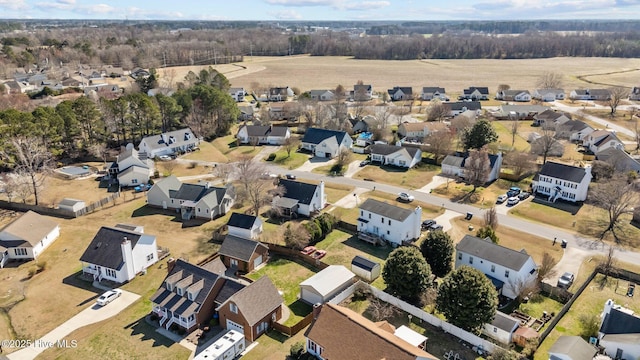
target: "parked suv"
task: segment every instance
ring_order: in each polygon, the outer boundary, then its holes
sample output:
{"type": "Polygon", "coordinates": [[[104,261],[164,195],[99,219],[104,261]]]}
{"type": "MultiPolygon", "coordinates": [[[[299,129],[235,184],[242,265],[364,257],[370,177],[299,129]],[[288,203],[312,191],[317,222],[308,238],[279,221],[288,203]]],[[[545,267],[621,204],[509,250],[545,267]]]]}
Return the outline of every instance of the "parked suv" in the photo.
{"type": "Polygon", "coordinates": [[[514,197],[520,194],[521,193],[521,189],[518,187],[511,187],[507,193],[507,196],[510,197],[514,197]]]}
{"type": "Polygon", "coordinates": [[[567,289],[573,284],[574,278],[574,274],[570,272],[565,272],[558,280],[557,285],[558,287],[567,289]]]}
{"type": "Polygon", "coordinates": [[[505,202],[507,200],[508,196],[504,194],[497,196],[497,198],[496,203],[501,204],[505,202]]]}

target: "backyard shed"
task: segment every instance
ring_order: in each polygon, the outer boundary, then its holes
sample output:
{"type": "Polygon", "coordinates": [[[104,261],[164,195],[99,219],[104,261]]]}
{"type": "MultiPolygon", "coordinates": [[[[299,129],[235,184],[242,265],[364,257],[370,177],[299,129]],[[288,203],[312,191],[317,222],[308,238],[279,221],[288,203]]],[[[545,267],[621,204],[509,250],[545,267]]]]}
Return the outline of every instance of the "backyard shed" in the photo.
{"type": "Polygon", "coordinates": [[[325,303],[338,294],[353,284],[355,275],[345,267],[340,265],[331,265],[311,277],[300,283],[300,299],[310,304],[325,303]]]}
{"type": "Polygon", "coordinates": [[[85,208],[86,206],[85,202],[82,200],[75,199],[69,198],[64,198],[58,205],[58,209],[69,211],[74,213],[81,210],[85,208]]]}
{"type": "Polygon", "coordinates": [[[358,276],[363,279],[369,282],[373,281],[379,277],[381,272],[381,265],[378,263],[367,259],[358,255],[357,255],[352,259],[351,266],[351,271],[358,276]]]}

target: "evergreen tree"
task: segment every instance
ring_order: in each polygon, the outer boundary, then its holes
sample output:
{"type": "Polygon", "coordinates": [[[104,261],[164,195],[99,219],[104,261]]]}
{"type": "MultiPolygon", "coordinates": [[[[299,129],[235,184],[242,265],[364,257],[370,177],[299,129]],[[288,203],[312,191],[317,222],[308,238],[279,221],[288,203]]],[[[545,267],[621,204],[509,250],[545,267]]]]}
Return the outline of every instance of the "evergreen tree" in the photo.
{"type": "Polygon", "coordinates": [[[488,144],[497,141],[498,137],[496,132],[489,121],[481,119],[474,124],[471,128],[467,130],[464,136],[464,146],[465,150],[474,149],[479,149],[488,144]]]}
{"type": "Polygon", "coordinates": [[[401,298],[409,300],[416,300],[431,284],[431,269],[417,247],[411,246],[404,246],[396,249],[390,253],[384,266],[382,275],[387,287],[386,291],[401,298]]]}
{"type": "Polygon", "coordinates": [[[454,248],[452,239],[448,234],[440,230],[439,230],[429,232],[426,238],[421,245],[421,252],[427,262],[430,266],[432,273],[438,277],[445,277],[452,269],[452,260],[454,248]]]}

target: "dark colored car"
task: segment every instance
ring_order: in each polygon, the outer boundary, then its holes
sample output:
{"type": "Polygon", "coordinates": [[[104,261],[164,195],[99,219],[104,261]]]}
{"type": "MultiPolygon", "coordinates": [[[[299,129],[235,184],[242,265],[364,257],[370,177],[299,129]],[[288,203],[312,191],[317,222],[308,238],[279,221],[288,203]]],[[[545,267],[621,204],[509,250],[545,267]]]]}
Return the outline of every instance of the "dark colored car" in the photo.
{"type": "Polygon", "coordinates": [[[435,223],[433,224],[429,227],[429,229],[430,231],[443,230],[443,226],[439,224],[435,223]]]}
{"type": "Polygon", "coordinates": [[[519,194],[518,197],[521,201],[527,199],[530,195],[531,194],[527,192],[523,192],[519,194]]]}
{"type": "Polygon", "coordinates": [[[436,224],[436,221],[434,220],[428,219],[430,220],[425,220],[422,222],[422,226],[421,226],[424,231],[434,224],[436,224]]]}
{"type": "Polygon", "coordinates": [[[360,167],[363,167],[371,163],[370,160],[364,160],[360,162],[360,167]]]}
{"type": "Polygon", "coordinates": [[[507,196],[509,197],[513,197],[517,196],[521,193],[521,189],[518,187],[511,187],[507,192],[507,196]]]}
{"type": "Polygon", "coordinates": [[[287,179],[295,180],[296,178],[296,176],[292,174],[287,174],[285,175],[287,179]]]}

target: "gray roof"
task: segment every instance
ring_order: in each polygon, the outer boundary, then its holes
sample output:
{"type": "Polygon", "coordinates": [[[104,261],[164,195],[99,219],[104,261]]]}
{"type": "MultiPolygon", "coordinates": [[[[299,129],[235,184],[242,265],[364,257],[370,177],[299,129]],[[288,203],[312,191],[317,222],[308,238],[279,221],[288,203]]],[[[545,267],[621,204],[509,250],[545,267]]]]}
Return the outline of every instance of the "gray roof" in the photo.
{"type": "Polygon", "coordinates": [[[58,205],[68,206],[72,206],[78,203],[84,203],[84,200],[75,199],[71,198],[65,198],[61,201],[60,201],[58,205]]]}
{"type": "Polygon", "coordinates": [[[412,95],[412,87],[399,87],[397,86],[391,89],[388,89],[388,93],[391,95],[395,94],[398,90],[402,91],[405,95],[412,95]]]}
{"type": "Polygon", "coordinates": [[[352,280],[356,275],[350,271],[345,267],[341,265],[331,265],[300,283],[300,286],[308,286],[314,289],[316,292],[324,297],[329,294],[338,287],[352,280]]]}
{"type": "Polygon", "coordinates": [[[457,155],[447,155],[443,160],[441,164],[442,165],[447,165],[457,167],[462,167],[463,161],[464,163],[465,158],[457,155]]]}
{"type": "Polygon", "coordinates": [[[577,89],[573,91],[578,95],[602,96],[609,96],[611,92],[607,89],[577,89]]]}
{"type": "Polygon", "coordinates": [[[282,197],[285,198],[297,200],[299,203],[307,205],[310,204],[317,189],[318,185],[301,182],[285,179],[279,179],[279,185],[283,187],[285,191],[282,197]]]}
{"type": "Polygon", "coordinates": [[[247,323],[252,326],[269,314],[282,305],[283,301],[282,297],[269,277],[265,276],[262,277],[231,296],[228,301],[232,302],[237,306],[247,323]]]}
{"type": "Polygon", "coordinates": [[[605,334],[617,334],[640,333],[640,318],[638,317],[615,308],[612,308],[608,314],[606,314],[603,320],[599,331],[605,334]]]}
{"type": "Polygon", "coordinates": [[[133,250],[139,240],[144,234],[119,228],[102,226],[98,231],[90,243],[81,257],[80,261],[116,270],[120,269],[124,262],[121,245],[125,237],[130,242],[133,250]]]}
{"type": "Polygon", "coordinates": [[[409,156],[413,158],[416,154],[419,149],[414,147],[405,147],[386,144],[372,144],[369,148],[371,154],[389,155],[401,150],[404,149],[408,152],[409,156]]]}
{"type": "Polygon", "coordinates": [[[489,262],[500,265],[512,270],[519,271],[531,257],[525,251],[517,251],[495,244],[491,240],[483,239],[470,235],[465,235],[461,241],[456,246],[457,251],[463,252],[478,258],[483,259],[489,262]]]}
{"type": "Polygon", "coordinates": [[[333,91],[329,90],[312,90],[310,91],[309,92],[310,96],[320,96],[328,92],[332,94],[333,94],[333,91]]]}
{"type": "Polygon", "coordinates": [[[495,316],[491,324],[496,327],[507,332],[513,331],[519,324],[519,320],[497,310],[495,316]]]}
{"type": "Polygon", "coordinates": [[[529,90],[514,90],[508,89],[510,90],[503,90],[502,92],[504,96],[515,96],[522,93],[530,94],[529,90]]]}
{"type": "Polygon", "coordinates": [[[235,212],[231,214],[230,218],[227,223],[227,226],[240,228],[245,229],[251,229],[257,220],[256,216],[239,213],[235,212]]]}
{"type": "Polygon", "coordinates": [[[168,147],[177,147],[182,146],[193,143],[198,141],[191,130],[192,129],[186,128],[155,135],[152,135],[142,138],[146,142],[150,149],[158,149],[168,147]]]}
{"type": "Polygon", "coordinates": [[[373,213],[398,221],[403,221],[409,217],[413,212],[413,210],[403,208],[370,198],[360,205],[360,209],[373,213]]]}
{"type": "Polygon", "coordinates": [[[380,264],[379,263],[369,260],[361,256],[357,255],[352,259],[351,266],[355,266],[368,271],[372,271],[377,265],[379,268],[380,264]]]}
{"type": "Polygon", "coordinates": [[[245,285],[234,280],[229,279],[225,278],[225,282],[216,295],[214,302],[219,305],[223,304],[227,300],[236,293],[246,287],[245,285]]]}
{"type": "Polygon", "coordinates": [[[253,137],[267,136],[271,136],[284,137],[288,129],[286,126],[276,126],[268,125],[270,126],[247,125],[243,125],[243,127],[246,127],[248,136],[253,137]]]}
{"type": "Polygon", "coordinates": [[[606,334],[599,340],[604,341],[609,341],[618,343],[631,344],[640,344],[640,333],[629,333],[627,334],[606,334]]]}
{"type": "Polygon", "coordinates": [[[538,174],[577,183],[580,183],[586,174],[586,172],[584,168],[553,162],[548,161],[544,164],[538,174]]]}
{"type": "Polygon", "coordinates": [[[339,144],[341,143],[345,136],[348,136],[346,132],[316,128],[308,128],[305,133],[301,141],[301,142],[305,143],[318,144],[323,141],[331,137],[335,136],[339,144]]]}
{"type": "Polygon", "coordinates": [[[562,112],[552,110],[547,107],[547,110],[540,112],[533,117],[537,120],[553,121],[563,116],[569,117],[570,119],[570,115],[568,115],[562,112]]]}
{"type": "Polygon", "coordinates": [[[565,129],[568,131],[580,131],[584,129],[590,128],[592,127],[582,121],[578,120],[569,120],[562,124],[560,128],[565,129]]]}
{"type": "Polygon", "coordinates": [[[476,90],[478,90],[479,93],[488,95],[489,94],[488,87],[470,87],[468,88],[463,90],[463,93],[466,94],[470,95],[471,94],[476,90]]]}
{"type": "Polygon", "coordinates": [[[550,355],[554,353],[566,355],[573,360],[592,360],[594,356],[597,352],[596,348],[578,336],[560,336],[548,351],[550,355]]]}
{"type": "Polygon", "coordinates": [[[231,235],[227,235],[224,240],[219,251],[219,254],[246,262],[250,261],[251,257],[256,250],[259,246],[266,248],[266,245],[256,241],[235,236],[231,235]]]}
{"type": "Polygon", "coordinates": [[[422,93],[427,94],[431,94],[437,92],[443,94],[445,93],[445,89],[440,87],[423,87],[422,89],[422,93]]]}
{"type": "Polygon", "coordinates": [[[469,110],[479,110],[483,107],[479,101],[460,101],[458,102],[444,102],[443,105],[448,107],[451,111],[459,111],[464,109],[469,110]]]}
{"type": "MultiPolygon", "coordinates": [[[[46,236],[59,226],[58,223],[33,211],[29,210],[17,219],[1,230],[25,241],[30,245],[33,246],[39,243],[46,236]]],[[[27,244],[14,241],[2,241],[5,247],[23,246],[27,244]]]]}
{"type": "Polygon", "coordinates": [[[223,274],[225,273],[227,269],[226,267],[222,261],[219,256],[204,264],[200,265],[203,268],[207,270],[216,274],[223,274]]]}

